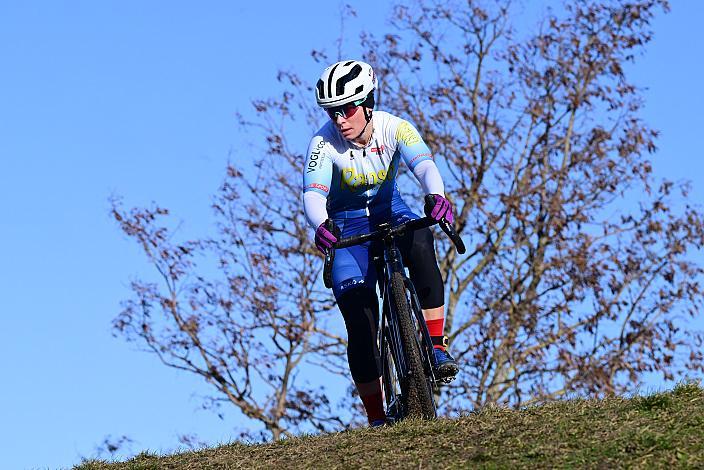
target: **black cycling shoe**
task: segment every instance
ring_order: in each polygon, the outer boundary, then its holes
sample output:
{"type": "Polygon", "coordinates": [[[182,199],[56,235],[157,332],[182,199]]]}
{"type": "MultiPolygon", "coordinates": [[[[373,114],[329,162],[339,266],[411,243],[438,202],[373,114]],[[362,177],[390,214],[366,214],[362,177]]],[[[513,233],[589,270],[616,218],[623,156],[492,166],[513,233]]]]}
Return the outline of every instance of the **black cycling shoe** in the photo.
{"type": "Polygon", "coordinates": [[[454,380],[459,371],[459,367],[453,357],[445,350],[434,348],[435,368],[434,372],[436,380],[442,383],[449,383],[454,380]]]}

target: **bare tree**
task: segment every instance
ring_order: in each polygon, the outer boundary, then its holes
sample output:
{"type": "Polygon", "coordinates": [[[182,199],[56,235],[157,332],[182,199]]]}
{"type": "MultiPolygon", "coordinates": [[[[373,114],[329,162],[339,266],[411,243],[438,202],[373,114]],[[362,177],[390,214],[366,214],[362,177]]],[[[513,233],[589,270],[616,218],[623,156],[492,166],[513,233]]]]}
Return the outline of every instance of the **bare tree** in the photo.
{"type": "MultiPolygon", "coordinates": [[[[463,371],[455,384],[443,393],[447,411],[498,403],[521,405],[573,393],[595,395],[632,390],[652,371],[670,379],[702,370],[702,333],[687,328],[687,321],[701,310],[701,266],[688,260],[693,249],[704,243],[701,211],[686,204],[686,186],[655,181],[651,161],[657,134],[638,117],[642,103],[640,91],[629,82],[625,69],[651,38],[650,20],[668,4],[661,0],[567,2],[560,14],[550,14],[536,30],[520,34],[512,29],[510,3],[485,8],[472,0],[465,2],[419,3],[394,9],[391,34],[380,37],[362,34],[367,56],[381,78],[380,107],[414,121],[434,153],[457,211],[457,224],[470,250],[460,258],[440,236],[436,245],[447,288],[447,327],[463,371]]],[[[219,221],[215,237],[180,243],[173,242],[165,208],[124,210],[116,200],[112,212],[126,234],[138,241],[161,277],[158,283],[134,281],[133,296],[115,321],[115,330],[157,355],[166,365],[201,375],[213,388],[212,404],[230,403],[276,438],[299,430],[305,421],[322,430],[343,427],[338,400],[304,379],[321,373],[347,376],[344,337],[330,321],[337,313],[331,294],[323,288],[320,276],[322,261],[310,242],[313,235],[303,219],[300,186],[305,138],[317,129],[322,115],[314,106],[312,85],[288,70],[277,76],[285,91],[279,97],[254,101],[254,112],[240,119],[251,137],[264,145],[251,151],[251,166],[231,164],[213,205],[219,221]]],[[[317,68],[329,60],[322,50],[311,53],[317,68]]]]}

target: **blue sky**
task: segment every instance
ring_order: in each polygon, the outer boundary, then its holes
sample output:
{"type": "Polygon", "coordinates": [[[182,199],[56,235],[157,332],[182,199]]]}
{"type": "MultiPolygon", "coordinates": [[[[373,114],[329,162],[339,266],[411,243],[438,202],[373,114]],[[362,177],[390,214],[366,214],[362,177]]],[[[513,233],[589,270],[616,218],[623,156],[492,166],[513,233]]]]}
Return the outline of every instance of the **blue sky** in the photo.
{"type": "MultiPolygon", "coordinates": [[[[0,458],[6,468],[66,467],[93,453],[94,447],[106,436],[129,435],[134,441],[133,450],[167,451],[176,448],[178,434],[195,434],[212,445],[235,438],[236,418],[222,420],[202,409],[196,395],[208,392],[197,378],[173,371],[111,334],[110,323],[129,294],[127,282],[150,271],[137,246],[123,236],[109,216],[109,196],[124,195],[126,205],[147,205],[156,200],[183,220],[183,237],[205,234],[211,221],[210,200],[220,182],[229,152],[236,161],[246,157],[244,136],[238,134],[235,112],[249,110],[249,100],[273,93],[278,68],[294,68],[313,81],[320,70],[307,68],[312,47],[332,47],[339,34],[339,6],[330,1],[272,2],[148,2],[126,1],[0,2],[0,272],[0,351],[2,379],[0,390],[0,458]]],[[[654,166],[657,176],[693,180],[692,200],[701,201],[704,194],[704,165],[698,138],[702,127],[704,43],[698,22],[704,15],[703,2],[679,1],[670,14],[656,19],[656,38],[631,72],[637,84],[647,87],[644,117],[662,133],[654,166]]],[[[367,0],[353,3],[360,14],[345,30],[362,27],[375,32],[384,32],[388,8],[367,0]]],[[[292,136],[304,150],[310,136],[292,136]]],[[[356,45],[351,41],[347,50],[353,53],[356,45]]]]}

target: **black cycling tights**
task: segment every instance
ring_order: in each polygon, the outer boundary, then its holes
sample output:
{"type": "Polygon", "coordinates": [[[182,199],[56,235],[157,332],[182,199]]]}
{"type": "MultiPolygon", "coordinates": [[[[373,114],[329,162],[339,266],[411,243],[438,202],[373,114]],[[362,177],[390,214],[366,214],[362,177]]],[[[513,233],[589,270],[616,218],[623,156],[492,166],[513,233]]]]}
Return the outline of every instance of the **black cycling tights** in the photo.
{"type": "MultiPolygon", "coordinates": [[[[358,383],[370,382],[381,376],[380,355],[376,341],[379,318],[379,305],[375,286],[361,286],[347,289],[336,299],[344,319],[348,335],[348,360],[353,380],[358,383]]],[[[423,309],[436,308],[444,305],[444,292],[443,281],[436,261],[432,232],[426,228],[404,236],[397,244],[416,290],[423,309]]]]}

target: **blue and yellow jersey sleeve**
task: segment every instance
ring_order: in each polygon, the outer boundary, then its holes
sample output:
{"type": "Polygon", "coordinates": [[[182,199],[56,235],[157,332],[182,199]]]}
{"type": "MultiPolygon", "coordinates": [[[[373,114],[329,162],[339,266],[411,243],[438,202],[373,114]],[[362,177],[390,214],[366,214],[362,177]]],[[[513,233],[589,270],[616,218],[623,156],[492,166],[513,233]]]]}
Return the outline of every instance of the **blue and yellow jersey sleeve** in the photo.
{"type": "Polygon", "coordinates": [[[424,161],[433,161],[433,157],[429,148],[425,143],[419,133],[412,124],[405,120],[400,120],[395,132],[395,139],[398,144],[398,149],[402,158],[410,170],[414,171],[417,165],[424,161]]]}

